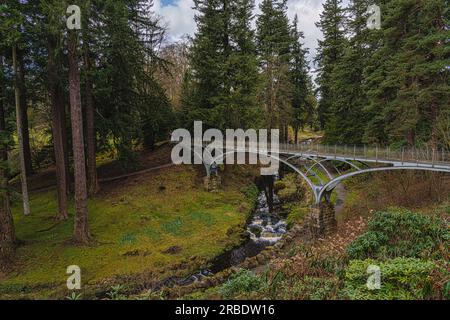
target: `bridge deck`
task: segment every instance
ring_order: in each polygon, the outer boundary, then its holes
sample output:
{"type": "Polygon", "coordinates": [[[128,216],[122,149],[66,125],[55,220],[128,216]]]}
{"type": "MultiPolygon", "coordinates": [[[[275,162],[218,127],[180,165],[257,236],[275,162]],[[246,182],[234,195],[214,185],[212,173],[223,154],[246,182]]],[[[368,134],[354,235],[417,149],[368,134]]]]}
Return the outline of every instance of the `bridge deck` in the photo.
{"type": "MultiPolygon", "coordinates": [[[[272,154],[269,147],[269,156],[276,158],[283,162],[300,175],[309,185],[314,194],[316,203],[319,204],[324,196],[330,192],[343,180],[359,174],[371,172],[397,170],[409,169],[410,170],[421,170],[450,173],[450,153],[445,151],[429,149],[422,150],[416,149],[407,149],[393,150],[389,148],[372,148],[364,146],[363,147],[335,146],[312,144],[279,144],[272,154]],[[325,166],[321,162],[328,160],[333,160],[346,162],[357,170],[346,172],[335,177],[331,176],[325,166]],[[304,172],[289,163],[289,159],[284,159],[280,158],[281,154],[291,159],[297,157],[313,160],[314,164],[304,172]],[[314,184],[308,176],[309,173],[314,174],[313,169],[318,164],[329,176],[329,181],[323,181],[318,184],[314,184]],[[366,164],[368,167],[363,169],[353,163],[360,162],[366,164]],[[381,166],[374,166],[370,167],[368,163],[377,164],[381,164],[381,166]]],[[[210,164],[215,161],[224,160],[225,155],[236,153],[250,153],[263,155],[267,155],[267,148],[261,150],[261,146],[254,144],[250,145],[246,143],[236,145],[233,141],[228,141],[220,145],[211,146],[208,144],[194,144],[186,147],[192,149],[192,146],[197,147],[204,148],[208,146],[212,148],[216,147],[222,150],[223,154],[218,155],[208,164],[204,162],[208,175],[210,174],[209,169],[210,164]]]]}
{"type": "MultiPolygon", "coordinates": [[[[368,163],[383,164],[398,167],[417,167],[441,169],[445,171],[450,171],[450,153],[442,150],[424,149],[426,150],[414,149],[406,149],[394,150],[390,148],[379,148],[351,146],[335,146],[316,144],[279,144],[279,154],[292,156],[299,155],[306,157],[336,160],[355,161],[368,163]]],[[[234,148],[224,148],[228,151],[244,152],[249,149],[248,143],[245,148],[238,146],[234,148]]]]}
{"type": "Polygon", "coordinates": [[[321,145],[317,146],[301,145],[294,145],[280,144],[280,154],[291,155],[301,155],[305,157],[320,158],[334,160],[356,161],[360,162],[385,164],[393,166],[408,167],[416,167],[433,168],[446,170],[450,170],[450,155],[446,152],[441,151],[439,152],[425,151],[411,150],[397,150],[395,151],[387,149],[373,149],[349,148],[346,154],[343,147],[337,148],[335,152],[333,147],[321,145]]]}

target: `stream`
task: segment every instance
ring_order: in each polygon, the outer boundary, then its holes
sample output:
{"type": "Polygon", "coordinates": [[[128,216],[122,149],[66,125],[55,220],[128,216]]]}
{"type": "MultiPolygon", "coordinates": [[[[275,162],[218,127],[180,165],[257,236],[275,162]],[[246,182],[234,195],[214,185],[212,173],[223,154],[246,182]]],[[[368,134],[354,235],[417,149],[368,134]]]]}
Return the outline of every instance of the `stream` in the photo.
{"type": "MultiPolygon", "coordinates": [[[[170,278],[165,280],[162,285],[167,286],[177,285],[180,286],[186,286],[195,282],[211,276],[233,266],[240,264],[247,258],[256,256],[268,246],[272,246],[280,240],[287,231],[287,226],[286,221],[279,217],[282,203],[274,192],[273,195],[273,211],[270,213],[269,206],[263,184],[260,188],[260,191],[257,200],[256,206],[248,221],[246,229],[247,239],[243,244],[216,257],[211,263],[209,268],[201,270],[185,278],[170,278]]],[[[343,209],[343,202],[346,192],[343,186],[339,185],[336,190],[338,196],[335,205],[336,214],[343,209]]]]}
{"type": "Polygon", "coordinates": [[[176,285],[184,286],[207,277],[211,276],[228,268],[242,263],[246,258],[256,256],[268,246],[271,246],[278,242],[287,231],[287,223],[277,215],[282,204],[274,193],[273,197],[274,211],[270,212],[266,195],[264,191],[260,191],[257,201],[256,207],[249,220],[246,231],[247,235],[247,240],[241,245],[220,255],[213,260],[210,267],[202,270],[184,279],[175,280],[176,285]]]}

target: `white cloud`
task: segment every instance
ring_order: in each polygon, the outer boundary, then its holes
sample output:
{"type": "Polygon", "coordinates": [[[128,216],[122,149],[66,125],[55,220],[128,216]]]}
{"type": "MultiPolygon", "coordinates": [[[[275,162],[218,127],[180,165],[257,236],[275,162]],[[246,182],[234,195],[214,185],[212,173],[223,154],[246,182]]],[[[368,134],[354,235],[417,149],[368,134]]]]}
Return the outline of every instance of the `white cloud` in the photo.
{"type": "MultiPolygon", "coordinates": [[[[169,5],[163,6],[160,0],[155,0],[155,5],[154,9],[156,13],[163,17],[163,20],[167,23],[169,36],[169,40],[175,40],[180,38],[185,34],[193,35],[196,29],[194,18],[193,0],[175,0],[169,5]]],[[[321,38],[322,34],[319,29],[315,26],[315,22],[319,20],[319,15],[323,9],[322,4],[325,0],[288,0],[288,17],[292,20],[297,13],[299,20],[299,29],[305,33],[305,46],[310,49],[309,59],[312,60],[316,52],[317,40],[321,38]]],[[[259,14],[259,5],[263,0],[256,0],[256,8],[255,13],[259,14]]]]}
{"type": "Polygon", "coordinates": [[[167,25],[168,28],[169,40],[173,41],[174,40],[179,39],[186,34],[193,35],[195,31],[196,27],[194,19],[193,0],[177,0],[173,1],[173,4],[163,6],[160,0],[154,0],[154,11],[163,18],[163,20],[167,25]]]}
{"type": "Polygon", "coordinates": [[[309,60],[312,62],[316,54],[316,49],[318,44],[318,40],[323,37],[322,32],[316,27],[315,23],[319,20],[319,16],[323,9],[322,0],[289,0],[288,5],[288,14],[291,21],[297,13],[299,21],[299,30],[303,31],[305,36],[305,46],[310,49],[309,60]]]}

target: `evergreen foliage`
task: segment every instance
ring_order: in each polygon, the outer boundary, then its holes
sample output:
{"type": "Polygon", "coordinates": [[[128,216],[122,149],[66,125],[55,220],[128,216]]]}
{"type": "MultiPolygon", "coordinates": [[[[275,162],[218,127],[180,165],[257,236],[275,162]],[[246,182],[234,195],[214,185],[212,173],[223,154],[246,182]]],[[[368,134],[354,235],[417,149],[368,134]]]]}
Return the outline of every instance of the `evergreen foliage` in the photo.
{"type": "Polygon", "coordinates": [[[306,56],[309,51],[303,47],[302,41],[304,40],[304,36],[303,32],[298,30],[298,16],[296,15],[294,19],[291,32],[293,39],[291,51],[290,74],[290,79],[292,87],[292,117],[291,124],[294,129],[295,135],[295,142],[297,142],[297,134],[298,130],[302,130],[306,125],[314,123],[315,109],[313,90],[311,79],[309,72],[310,70],[306,56]]]}
{"type": "Polygon", "coordinates": [[[324,129],[332,119],[334,115],[333,105],[336,94],[334,82],[334,71],[337,65],[341,60],[345,49],[347,45],[346,33],[344,29],[345,25],[345,18],[344,11],[341,0],[326,0],[323,6],[323,11],[320,16],[320,20],[317,24],[324,36],[324,39],[319,41],[319,45],[316,59],[318,75],[316,81],[319,87],[318,91],[320,98],[318,105],[318,120],[321,128],[324,129]]]}
{"type": "Polygon", "coordinates": [[[256,50],[254,40],[254,32],[251,28],[254,4],[254,0],[195,0],[195,7],[197,11],[196,20],[198,30],[193,41],[190,57],[190,68],[189,73],[185,78],[185,88],[183,96],[183,107],[186,112],[185,119],[185,125],[189,127],[194,120],[202,120],[206,126],[224,129],[229,128],[246,128],[259,126],[257,98],[259,83],[256,50]]]}
{"type": "Polygon", "coordinates": [[[261,13],[258,17],[257,22],[257,43],[258,53],[260,57],[260,69],[262,70],[263,88],[261,95],[266,118],[266,127],[270,129],[285,129],[290,121],[292,114],[292,106],[290,102],[292,98],[292,85],[289,76],[289,72],[293,39],[287,15],[287,0],[264,0],[260,7],[261,13]]]}

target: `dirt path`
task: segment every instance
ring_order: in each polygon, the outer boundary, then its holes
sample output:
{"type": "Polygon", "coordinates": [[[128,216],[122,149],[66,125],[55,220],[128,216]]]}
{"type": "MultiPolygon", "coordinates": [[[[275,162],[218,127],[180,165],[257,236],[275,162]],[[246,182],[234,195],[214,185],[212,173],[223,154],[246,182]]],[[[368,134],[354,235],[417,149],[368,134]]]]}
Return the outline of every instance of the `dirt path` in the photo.
{"type": "MultiPolygon", "coordinates": [[[[136,176],[150,172],[159,170],[175,166],[175,164],[171,163],[167,163],[169,164],[166,164],[150,168],[135,172],[110,178],[103,178],[99,179],[100,184],[101,183],[106,183],[118,180],[125,179],[131,177],[136,176]]],[[[39,192],[51,190],[55,188],[57,186],[52,185],[47,187],[32,189],[34,190],[30,190],[30,192],[39,192]]]]}
{"type": "Polygon", "coordinates": [[[338,214],[343,210],[344,206],[344,204],[347,192],[344,185],[341,183],[337,185],[337,186],[335,189],[337,195],[335,203],[335,213],[338,214]]]}

